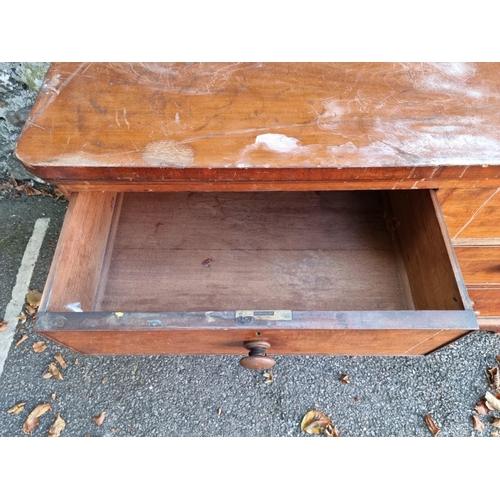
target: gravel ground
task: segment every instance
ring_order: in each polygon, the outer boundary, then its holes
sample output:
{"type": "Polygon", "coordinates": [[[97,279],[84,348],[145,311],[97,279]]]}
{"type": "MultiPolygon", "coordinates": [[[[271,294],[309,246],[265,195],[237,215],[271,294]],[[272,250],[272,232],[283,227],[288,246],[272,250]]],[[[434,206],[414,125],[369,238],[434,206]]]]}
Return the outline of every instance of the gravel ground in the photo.
{"type": "MultiPolygon", "coordinates": [[[[476,404],[490,389],[485,370],[497,365],[496,356],[500,354],[500,335],[486,332],[474,333],[427,357],[275,356],[274,381],[267,384],[263,373],[242,370],[235,356],[83,356],[49,341],[44,352],[35,354],[32,345],[43,338],[34,333],[29,322],[20,324],[0,378],[0,436],[26,436],[21,429],[28,414],[40,403],[50,403],[52,409],[42,417],[32,436],[46,436],[58,413],[66,421],[63,436],[296,436],[319,438],[300,431],[300,422],[306,412],[315,409],[327,414],[337,426],[339,435],[344,437],[389,436],[432,436],[423,419],[428,412],[441,429],[439,436],[490,436],[496,429],[489,424],[498,411],[480,417],[485,426],[483,431],[473,430],[472,418],[476,404]],[[62,372],[63,380],[42,378],[56,353],[61,353],[68,366],[62,372]],[[16,415],[6,413],[8,409],[20,402],[26,402],[25,410],[16,415]],[[92,418],[106,411],[104,423],[99,427],[92,418]],[[18,346],[14,345],[25,332],[29,339],[18,346]],[[348,374],[349,384],[339,381],[343,374],[348,374]]],[[[4,313],[27,240],[37,217],[48,216],[51,220],[30,287],[42,290],[67,204],[45,196],[14,196],[12,189],[0,195],[0,229],[3,236],[0,258],[4,278],[0,290],[0,320],[4,313]]]]}

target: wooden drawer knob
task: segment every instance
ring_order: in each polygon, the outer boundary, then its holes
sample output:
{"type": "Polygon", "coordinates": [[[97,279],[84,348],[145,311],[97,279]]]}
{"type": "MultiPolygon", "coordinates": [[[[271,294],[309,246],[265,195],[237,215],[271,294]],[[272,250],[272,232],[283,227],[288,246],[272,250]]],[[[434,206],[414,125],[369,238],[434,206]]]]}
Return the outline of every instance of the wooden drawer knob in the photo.
{"type": "Polygon", "coordinates": [[[242,367],[252,370],[265,370],[271,368],[275,363],[274,359],[266,354],[266,349],[270,348],[270,344],[268,342],[260,340],[244,341],[244,347],[249,350],[248,356],[241,358],[239,362],[242,367]]]}

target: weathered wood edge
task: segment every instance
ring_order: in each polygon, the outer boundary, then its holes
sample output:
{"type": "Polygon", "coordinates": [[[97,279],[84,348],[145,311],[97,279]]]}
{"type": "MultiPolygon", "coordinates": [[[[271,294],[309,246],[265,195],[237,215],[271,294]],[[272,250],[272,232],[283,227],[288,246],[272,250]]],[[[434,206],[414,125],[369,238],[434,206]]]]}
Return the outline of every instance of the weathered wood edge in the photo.
{"type": "Polygon", "coordinates": [[[421,330],[450,329],[478,330],[479,326],[473,310],[463,311],[293,311],[293,319],[272,321],[250,318],[244,323],[238,322],[233,311],[173,312],[105,312],[77,313],[39,312],[35,326],[37,332],[52,331],[166,331],[184,331],[204,329],[209,330],[297,330],[301,329],[334,330],[385,330],[402,330],[417,329],[421,330]]]}

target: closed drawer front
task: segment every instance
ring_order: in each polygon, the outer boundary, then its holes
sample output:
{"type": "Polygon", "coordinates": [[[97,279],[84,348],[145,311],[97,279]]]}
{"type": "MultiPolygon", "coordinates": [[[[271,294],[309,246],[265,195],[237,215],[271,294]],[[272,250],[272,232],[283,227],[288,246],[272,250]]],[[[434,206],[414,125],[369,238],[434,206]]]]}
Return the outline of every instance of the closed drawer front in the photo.
{"type": "Polygon", "coordinates": [[[244,353],[243,342],[259,338],[271,343],[270,354],[424,354],[450,342],[478,326],[434,190],[395,191],[211,193],[79,193],[71,198],[37,321],[37,331],[80,352],[110,354],[177,354],[244,353]]]}

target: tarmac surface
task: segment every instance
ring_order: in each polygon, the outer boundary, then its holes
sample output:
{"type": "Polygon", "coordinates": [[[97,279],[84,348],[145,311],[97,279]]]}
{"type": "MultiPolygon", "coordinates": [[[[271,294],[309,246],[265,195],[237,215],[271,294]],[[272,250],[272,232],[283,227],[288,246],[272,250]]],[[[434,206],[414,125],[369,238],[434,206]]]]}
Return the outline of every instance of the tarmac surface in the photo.
{"type": "MultiPolygon", "coordinates": [[[[500,355],[500,336],[489,332],[475,332],[426,357],[275,356],[274,379],[270,384],[263,373],[244,370],[239,365],[237,356],[83,356],[35,334],[28,318],[24,324],[19,323],[0,375],[0,436],[25,436],[23,425],[29,413],[39,404],[48,403],[51,409],[41,417],[31,436],[46,436],[59,413],[66,425],[60,436],[282,436],[320,438],[303,432],[299,424],[308,410],[319,410],[333,420],[340,437],[396,436],[405,437],[433,437],[423,418],[429,413],[440,430],[438,437],[492,436],[499,430],[491,425],[492,419],[500,416],[498,410],[479,416],[474,408],[487,392],[495,392],[489,385],[486,371],[498,364],[495,356],[500,355]],[[43,378],[57,353],[61,353],[68,367],[62,369],[58,364],[63,379],[43,378]],[[24,410],[17,414],[8,413],[9,408],[25,401],[24,410]],[[42,340],[48,345],[44,352],[35,352],[32,345],[42,340]],[[474,414],[485,425],[483,430],[473,429],[474,414]],[[103,423],[98,427],[95,418],[105,412],[103,423]],[[349,384],[339,380],[347,374],[349,384]],[[16,346],[24,334],[29,337],[16,346]]],[[[0,190],[0,323],[4,317],[25,249],[37,218],[51,219],[28,288],[42,290],[46,279],[67,205],[64,200],[42,195],[28,196],[13,189],[0,190]]]]}

